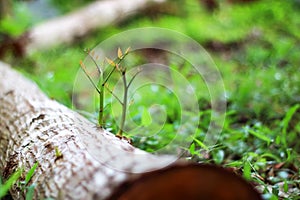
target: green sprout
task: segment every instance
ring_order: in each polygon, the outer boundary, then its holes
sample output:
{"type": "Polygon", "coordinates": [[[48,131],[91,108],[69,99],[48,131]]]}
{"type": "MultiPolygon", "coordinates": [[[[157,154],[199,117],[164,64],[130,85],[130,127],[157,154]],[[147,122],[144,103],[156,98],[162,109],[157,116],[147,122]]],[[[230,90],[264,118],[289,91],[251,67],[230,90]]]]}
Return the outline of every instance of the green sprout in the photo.
{"type": "Polygon", "coordinates": [[[113,97],[117,99],[117,101],[121,104],[122,108],[122,113],[121,117],[120,128],[117,134],[118,137],[122,137],[124,129],[126,119],[126,115],[128,104],[128,91],[130,86],[137,75],[140,71],[140,70],[128,81],[126,76],[126,72],[127,68],[125,66],[121,66],[121,63],[130,52],[130,48],[127,48],[123,54],[122,50],[118,47],[117,56],[117,60],[116,62],[110,59],[111,58],[106,58],[106,62],[113,67],[106,76],[97,63],[94,57],[94,52],[87,51],[88,56],[90,57],[96,66],[100,76],[99,80],[97,84],[93,81],[90,75],[87,71],[85,64],[80,60],[80,65],[86,75],[93,86],[96,90],[99,96],[99,106],[98,123],[99,127],[104,128],[105,124],[104,119],[104,106],[105,92],[105,87],[113,97]],[[112,90],[110,90],[108,86],[108,82],[110,78],[115,71],[119,72],[120,76],[121,76],[124,88],[123,99],[121,100],[114,94],[112,90]]]}
{"type": "MultiPolygon", "coordinates": [[[[116,64],[111,60],[107,58],[106,59],[109,64],[110,65],[114,66],[109,73],[108,73],[106,77],[105,75],[101,68],[97,63],[96,59],[94,57],[94,52],[92,52],[89,50],[86,51],[88,55],[96,66],[99,74],[99,80],[97,84],[93,81],[89,73],[88,72],[86,67],[82,60],[81,62],[80,60],[80,65],[82,69],[86,75],[93,86],[96,90],[99,96],[99,103],[98,122],[98,126],[102,128],[104,128],[105,124],[104,119],[104,102],[105,90],[104,92],[105,86],[111,76],[115,70],[115,66],[121,62],[129,52],[130,49],[128,47],[125,54],[121,56],[118,56],[119,60],[118,58],[117,64],[116,64]]],[[[121,51],[120,48],[119,51],[121,51]]]]}
{"type": "Polygon", "coordinates": [[[56,160],[62,158],[63,156],[62,152],[60,151],[58,147],[55,147],[55,154],[56,160]]]}

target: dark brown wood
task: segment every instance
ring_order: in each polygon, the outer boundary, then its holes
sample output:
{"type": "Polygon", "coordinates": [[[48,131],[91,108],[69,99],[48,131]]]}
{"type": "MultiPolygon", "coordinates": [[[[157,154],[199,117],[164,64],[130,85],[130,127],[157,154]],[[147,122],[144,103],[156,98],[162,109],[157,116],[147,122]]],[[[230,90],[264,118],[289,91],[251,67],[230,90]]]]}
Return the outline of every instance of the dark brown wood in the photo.
{"type": "Polygon", "coordinates": [[[178,200],[186,199],[191,200],[238,200],[257,200],[261,199],[260,195],[253,188],[250,184],[246,182],[240,177],[226,169],[212,165],[202,164],[194,164],[190,163],[189,165],[178,165],[155,171],[144,174],[136,180],[127,182],[121,185],[108,200],[122,199],[139,200],[167,199],[178,200]]]}

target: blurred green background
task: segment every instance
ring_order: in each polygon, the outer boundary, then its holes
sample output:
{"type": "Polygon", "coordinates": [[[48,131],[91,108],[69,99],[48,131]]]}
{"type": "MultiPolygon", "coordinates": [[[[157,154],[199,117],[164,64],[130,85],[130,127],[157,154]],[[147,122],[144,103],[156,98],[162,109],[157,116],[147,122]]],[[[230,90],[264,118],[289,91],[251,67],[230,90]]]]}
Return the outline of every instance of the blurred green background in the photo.
{"type": "MultiPolygon", "coordinates": [[[[72,106],[72,99],[73,83],[77,72],[80,68],[79,61],[86,57],[84,49],[93,48],[100,42],[113,35],[132,28],[143,27],[162,27],[178,31],[189,36],[198,42],[209,52],[221,73],[225,85],[227,105],[226,120],[220,137],[216,145],[208,146],[202,142],[210,122],[211,116],[211,108],[209,96],[206,88],[199,89],[197,95],[200,111],[196,117],[200,118],[197,134],[186,154],[187,159],[203,162],[214,163],[234,168],[238,172],[255,183],[264,194],[264,199],[298,199],[299,193],[300,134],[300,0],[283,0],[273,1],[269,0],[243,1],[174,0],[158,5],[154,5],[129,18],[95,31],[83,38],[79,39],[71,45],[63,45],[54,47],[48,50],[37,52],[25,58],[18,59],[6,54],[3,60],[10,63],[16,68],[35,81],[48,96],[70,107],[72,106]]],[[[12,1],[10,7],[10,16],[2,16],[0,24],[0,42],[5,40],[4,34],[15,37],[23,33],[31,27],[50,18],[65,14],[91,2],[80,0],[47,0],[43,1],[12,1]]],[[[134,145],[147,151],[154,152],[169,142],[180,121],[175,117],[179,114],[173,111],[179,106],[173,100],[173,96],[163,89],[158,92],[166,95],[159,95],[154,91],[147,93],[148,97],[132,105],[130,114],[137,124],[150,120],[147,113],[143,112],[143,105],[149,104],[149,99],[157,99],[171,107],[166,111],[167,119],[163,132],[154,136],[143,139],[128,134],[133,140],[134,145]]],[[[117,128],[110,113],[106,113],[107,121],[107,128],[115,134],[117,128]]],[[[135,60],[147,60],[147,54],[140,55],[135,60]]],[[[188,75],[188,65],[180,70],[188,75]]],[[[96,117],[93,112],[89,118],[93,121],[96,117]]]]}

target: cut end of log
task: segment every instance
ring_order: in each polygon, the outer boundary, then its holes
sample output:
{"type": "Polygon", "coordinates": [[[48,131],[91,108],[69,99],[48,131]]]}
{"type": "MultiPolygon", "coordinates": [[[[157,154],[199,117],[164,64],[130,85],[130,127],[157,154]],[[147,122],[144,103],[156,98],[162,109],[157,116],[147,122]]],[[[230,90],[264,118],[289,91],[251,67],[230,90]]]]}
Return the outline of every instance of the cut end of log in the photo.
{"type": "Polygon", "coordinates": [[[260,200],[262,199],[260,195],[253,187],[253,186],[237,175],[223,168],[211,165],[187,164],[189,165],[174,166],[144,174],[136,180],[129,181],[121,185],[109,199],[110,200],[117,200],[115,199],[124,200],[142,200],[165,199],[180,200],[184,199],[195,200],[203,199],[218,200],[260,200]]]}

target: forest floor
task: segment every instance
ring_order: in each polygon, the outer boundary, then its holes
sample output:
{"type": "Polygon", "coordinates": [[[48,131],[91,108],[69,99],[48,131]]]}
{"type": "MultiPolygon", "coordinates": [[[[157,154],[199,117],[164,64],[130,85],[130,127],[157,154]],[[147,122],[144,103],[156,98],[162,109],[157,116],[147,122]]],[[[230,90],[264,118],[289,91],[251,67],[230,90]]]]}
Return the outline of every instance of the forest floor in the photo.
{"type": "MultiPolygon", "coordinates": [[[[37,52],[20,61],[13,61],[13,65],[36,82],[48,96],[72,108],[74,101],[74,84],[76,76],[80,68],[79,61],[85,59],[86,54],[83,49],[92,49],[102,41],[115,34],[138,27],[158,27],[172,29],[184,34],[196,40],[208,53],[212,58],[220,73],[224,84],[227,108],[225,121],[216,143],[212,145],[204,142],[205,135],[210,125],[213,110],[209,92],[207,87],[196,88],[199,111],[195,114],[200,120],[194,137],[190,146],[184,147],[187,152],[185,158],[204,163],[211,163],[229,167],[249,180],[263,192],[265,199],[299,199],[300,193],[300,143],[298,139],[300,134],[300,4],[298,0],[282,1],[276,1],[264,0],[247,3],[239,3],[231,4],[223,2],[219,7],[212,11],[207,10],[197,1],[175,1],[164,7],[150,9],[139,15],[122,22],[97,31],[85,38],[81,38],[74,44],[67,46],[59,46],[47,51],[37,52]]],[[[143,112],[145,106],[151,106],[154,100],[160,104],[168,106],[164,113],[166,120],[160,134],[142,139],[128,132],[126,136],[131,137],[135,146],[150,152],[155,152],[169,143],[180,123],[179,114],[175,110],[179,108],[174,97],[162,88],[149,88],[142,89],[140,94],[147,92],[147,97],[134,102],[130,110],[130,115],[135,123],[147,125],[147,121],[151,121],[151,112],[143,112]]],[[[167,62],[190,80],[199,80],[199,75],[188,72],[191,66],[174,60],[172,56],[147,51],[128,58],[129,62],[138,62],[153,61],[153,57],[167,62]]],[[[108,111],[106,114],[107,122],[105,127],[115,134],[118,129],[112,113],[108,111]]],[[[89,116],[92,121],[98,117],[92,112],[89,116]]],[[[69,7],[63,7],[62,12],[68,11],[69,7]]],[[[89,105],[95,102],[84,102],[89,105]]],[[[77,99],[84,98],[78,95],[77,99]]]]}

